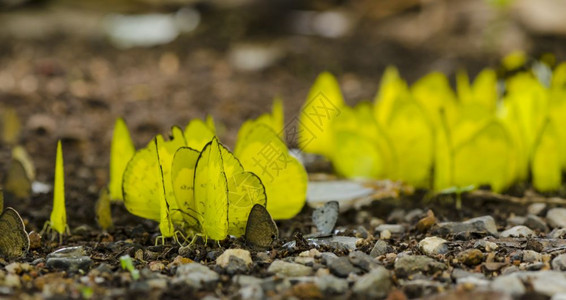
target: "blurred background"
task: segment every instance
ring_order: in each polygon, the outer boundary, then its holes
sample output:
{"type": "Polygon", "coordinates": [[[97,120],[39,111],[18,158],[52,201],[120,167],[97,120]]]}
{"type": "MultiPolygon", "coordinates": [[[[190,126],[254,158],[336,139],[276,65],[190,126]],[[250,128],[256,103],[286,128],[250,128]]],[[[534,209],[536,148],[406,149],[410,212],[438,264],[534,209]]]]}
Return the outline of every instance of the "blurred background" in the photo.
{"type": "MultiPolygon", "coordinates": [[[[521,50],[534,57],[550,51],[560,62],[566,55],[566,1],[548,0],[358,0],[351,1],[291,0],[0,0],[0,109],[12,106],[17,112],[22,124],[22,143],[31,155],[38,169],[37,180],[45,182],[52,181],[56,140],[63,138],[69,191],[77,198],[90,198],[93,206],[99,190],[106,183],[112,124],[117,116],[125,117],[137,147],[145,145],[155,133],[167,133],[172,125],[185,126],[190,119],[212,114],[220,125],[223,141],[232,146],[238,127],[244,120],[269,111],[274,97],[279,95],[284,100],[287,120],[296,115],[318,73],[328,69],[337,76],[346,100],[350,104],[373,99],[382,73],[387,65],[395,65],[410,83],[434,69],[443,72],[453,81],[455,72],[465,67],[472,77],[485,67],[496,66],[502,57],[512,51],[521,50]]],[[[0,148],[0,170],[6,170],[10,154],[9,147],[0,148]]],[[[86,214],[92,216],[92,206],[84,208],[86,214]]]]}

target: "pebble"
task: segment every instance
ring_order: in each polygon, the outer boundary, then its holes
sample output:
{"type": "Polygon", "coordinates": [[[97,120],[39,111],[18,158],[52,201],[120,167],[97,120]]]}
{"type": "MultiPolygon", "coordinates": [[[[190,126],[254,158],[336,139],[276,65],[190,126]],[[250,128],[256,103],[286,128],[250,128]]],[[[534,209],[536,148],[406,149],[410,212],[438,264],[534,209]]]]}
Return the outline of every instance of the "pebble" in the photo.
{"type": "Polygon", "coordinates": [[[412,223],[414,221],[418,220],[421,215],[423,215],[424,211],[422,209],[418,209],[418,208],[410,211],[404,216],[403,220],[408,223],[412,223]]]}
{"type": "Polygon", "coordinates": [[[424,255],[407,255],[400,257],[396,260],[394,265],[395,273],[400,277],[405,277],[411,274],[419,272],[429,273],[433,273],[440,270],[444,270],[448,267],[446,265],[435,260],[434,259],[424,255]]]}
{"type": "Polygon", "coordinates": [[[8,274],[4,277],[3,284],[5,286],[15,288],[19,288],[21,287],[21,283],[20,278],[18,275],[14,274],[8,274]]]}
{"type": "Polygon", "coordinates": [[[457,279],[457,284],[460,285],[464,286],[467,288],[472,287],[477,288],[484,287],[488,287],[490,283],[490,281],[484,278],[479,278],[475,276],[467,276],[469,277],[464,277],[457,279]]]}
{"type": "Polygon", "coordinates": [[[518,216],[512,215],[506,220],[508,225],[513,225],[511,226],[520,225],[524,225],[525,221],[526,221],[526,217],[522,216],[518,216]]]}
{"type": "Polygon", "coordinates": [[[440,254],[444,254],[448,252],[448,249],[447,240],[434,236],[433,237],[429,237],[425,238],[419,242],[419,249],[425,254],[429,256],[435,256],[440,254]]]}
{"type": "Polygon", "coordinates": [[[379,298],[387,296],[392,285],[390,277],[389,271],[383,267],[380,266],[368,273],[358,278],[355,282],[353,287],[353,291],[358,297],[363,298],[379,298]]]}
{"type": "Polygon", "coordinates": [[[263,290],[259,284],[251,284],[253,285],[248,285],[243,287],[238,291],[238,295],[239,295],[241,299],[246,299],[257,300],[264,299],[265,297],[263,290]]]}
{"type": "Polygon", "coordinates": [[[69,247],[60,249],[53,252],[47,255],[46,261],[46,265],[48,268],[65,270],[69,272],[74,272],[78,270],[88,270],[92,262],[89,256],[87,256],[85,250],[81,245],[76,247],[69,247]]]}
{"type": "Polygon", "coordinates": [[[523,225],[518,225],[506,230],[501,233],[501,237],[526,237],[535,236],[535,232],[529,228],[523,225]]]}
{"type": "Polygon", "coordinates": [[[551,263],[553,269],[557,271],[566,271],[566,254],[560,254],[553,259],[551,263]]]}
{"type": "Polygon", "coordinates": [[[162,262],[158,261],[153,261],[149,263],[149,269],[153,272],[157,272],[161,271],[165,269],[165,266],[162,262]]]}
{"type": "Polygon", "coordinates": [[[41,243],[42,239],[41,235],[35,231],[31,231],[28,236],[29,236],[30,242],[30,249],[37,249],[41,247],[41,243]]]}
{"type": "Polygon", "coordinates": [[[393,235],[399,235],[404,233],[405,231],[405,229],[403,225],[395,224],[380,224],[382,225],[378,225],[375,229],[375,232],[380,232],[387,230],[393,235]]]}
{"type": "Polygon", "coordinates": [[[298,256],[297,258],[296,256],[294,262],[300,264],[310,266],[312,267],[313,266],[315,262],[315,258],[311,257],[304,257],[298,256]]]}
{"type": "Polygon", "coordinates": [[[458,280],[462,278],[466,278],[473,277],[480,279],[484,279],[485,277],[486,276],[482,273],[475,273],[458,268],[456,268],[452,271],[451,276],[452,278],[456,280],[458,280]]]}
{"type": "Polygon", "coordinates": [[[523,252],[522,261],[525,262],[529,263],[540,262],[542,261],[542,255],[539,253],[535,251],[531,250],[524,250],[523,252]]]}
{"type": "Polygon", "coordinates": [[[366,272],[368,272],[372,269],[378,266],[378,265],[374,259],[374,258],[367,254],[363,252],[359,251],[355,251],[349,254],[349,260],[354,266],[359,268],[366,272]]]}
{"type": "Polygon", "coordinates": [[[546,218],[547,220],[549,225],[554,228],[565,228],[566,226],[566,208],[553,208],[547,211],[546,218]]]}
{"type": "Polygon", "coordinates": [[[329,268],[331,273],[339,277],[345,278],[346,276],[347,278],[350,273],[357,273],[359,269],[353,266],[348,257],[339,257],[337,258],[328,260],[327,263],[328,268],[329,268]]]}
{"type": "Polygon", "coordinates": [[[402,284],[402,289],[406,296],[410,298],[421,298],[426,296],[439,293],[445,289],[444,284],[435,281],[420,279],[415,280],[407,281],[402,284]]]}
{"type": "Polygon", "coordinates": [[[267,271],[284,277],[292,277],[307,276],[311,275],[313,271],[310,267],[295,263],[285,262],[281,260],[275,260],[269,267],[267,271]]]}
{"type": "Polygon", "coordinates": [[[210,287],[219,280],[219,275],[215,272],[211,270],[206,266],[199,263],[191,263],[189,264],[180,265],[177,269],[173,283],[183,282],[192,287],[198,289],[205,287],[210,287]]]}
{"type": "Polygon", "coordinates": [[[546,204],[544,203],[532,203],[534,204],[530,204],[527,209],[528,214],[540,216],[544,211],[546,208],[546,204]]]}
{"type": "Polygon", "coordinates": [[[490,252],[494,251],[498,249],[498,245],[495,243],[490,241],[484,240],[479,240],[474,244],[474,248],[475,248],[486,251],[486,252],[490,252]]]}
{"type": "Polygon", "coordinates": [[[531,229],[541,232],[548,232],[549,229],[545,222],[539,217],[535,215],[528,215],[523,225],[527,226],[531,229]]]}
{"type": "Polygon", "coordinates": [[[261,284],[263,280],[260,278],[248,275],[236,275],[232,277],[232,281],[237,284],[241,286],[245,286],[257,284],[261,284]]]}
{"type": "Polygon", "coordinates": [[[325,275],[318,277],[315,282],[318,287],[323,293],[330,294],[341,294],[345,293],[348,289],[349,285],[346,279],[339,278],[333,275],[325,275]]]}
{"type": "Polygon", "coordinates": [[[458,253],[457,258],[458,260],[466,265],[470,266],[474,266],[480,264],[483,260],[483,254],[480,250],[476,249],[468,249],[458,253]]]}
{"type": "Polygon", "coordinates": [[[244,265],[250,266],[252,263],[252,261],[250,253],[248,250],[240,249],[226,249],[221,255],[217,257],[216,261],[216,265],[217,265],[223,268],[227,268],[231,262],[234,263],[234,260],[231,258],[235,258],[238,259],[242,261],[244,265]]]}
{"type": "Polygon", "coordinates": [[[550,238],[558,239],[565,238],[566,238],[566,228],[557,228],[553,230],[548,234],[549,239],[550,238]]]}
{"type": "Polygon", "coordinates": [[[532,288],[534,292],[550,297],[558,293],[566,293],[566,273],[555,271],[522,271],[520,272],[516,272],[506,275],[499,276],[492,283],[492,288],[496,289],[500,291],[505,291],[514,295],[519,295],[525,293],[525,287],[519,288],[520,283],[522,287],[522,282],[529,282],[529,284],[532,288]],[[509,277],[514,277],[517,279],[509,279],[509,277]]]}
{"type": "Polygon", "coordinates": [[[370,256],[375,257],[381,256],[394,251],[393,247],[389,245],[387,241],[383,240],[378,240],[375,244],[370,253],[370,256]]]}
{"type": "Polygon", "coordinates": [[[380,232],[380,239],[384,240],[388,240],[391,239],[392,235],[392,233],[388,230],[384,230],[380,232]]]}
{"type": "Polygon", "coordinates": [[[446,222],[438,224],[438,228],[433,231],[436,233],[444,236],[450,234],[454,234],[462,232],[469,232],[469,233],[497,235],[498,233],[496,225],[493,217],[489,216],[483,216],[468,220],[464,222],[446,222]]]}

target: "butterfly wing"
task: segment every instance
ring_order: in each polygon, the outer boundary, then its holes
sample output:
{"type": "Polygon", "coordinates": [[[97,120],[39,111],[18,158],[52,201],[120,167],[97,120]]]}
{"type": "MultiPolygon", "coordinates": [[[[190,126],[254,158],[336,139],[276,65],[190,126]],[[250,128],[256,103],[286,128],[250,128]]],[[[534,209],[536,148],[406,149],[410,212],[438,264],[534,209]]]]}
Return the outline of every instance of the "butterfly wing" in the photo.
{"type": "Polygon", "coordinates": [[[278,237],[278,228],[265,207],[259,204],[255,204],[252,208],[248,217],[245,234],[245,240],[252,245],[259,248],[269,248],[278,237]]]}
{"type": "Polygon", "coordinates": [[[172,184],[177,204],[182,213],[182,216],[187,225],[194,228],[198,227],[198,222],[196,210],[196,206],[194,196],[194,178],[196,163],[200,153],[192,148],[186,147],[181,147],[175,153],[171,169],[171,174],[172,184]]]}
{"type": "Polygon", "coordinates": [[[66,218],[65,197],[64,174],[64,168],[63,155],[62,150],[61,141],[58,141],[57,148],[56,160],[55,169],[55,176],[53,192],[53,207],[50,219],[51,226],[54,230],[60,234],[64,233],[66,226],[66,218]]]}
{"type": "Polygon", "coordinates": [[[8,207],[0,216],[0,232],[3,232],[0,236],[0,255],[9,258],[14,258],[23,256],[29,249],[30,243],[29,238],[22,220],[18,213],[12,208],[8,207]]]}
{"type": "Polygon", "coordinates": [[[123,201],[122,186],[122,180],[124,171],[129,161],[135,153],[135,147],[131,138],[130,133],[123,119],[122,118],[118,118],[115,123],[111,145],[110,162],[110,171],[108,189],[109,189],[110,197],[113,201],[123,201]]]}

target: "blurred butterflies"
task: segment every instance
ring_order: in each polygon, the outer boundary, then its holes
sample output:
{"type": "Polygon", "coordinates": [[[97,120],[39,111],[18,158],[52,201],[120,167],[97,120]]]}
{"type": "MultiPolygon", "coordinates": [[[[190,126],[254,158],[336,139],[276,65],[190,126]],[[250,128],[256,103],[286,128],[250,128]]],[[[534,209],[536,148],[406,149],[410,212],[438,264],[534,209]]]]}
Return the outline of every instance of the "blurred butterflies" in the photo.
{"type": "Polygon", "coordinates": [[[278,238],[278,228],[265,207],[256,203],[253,207],[248,217],[245,234],[245,240],[252,246],[263,249],[271,247],[278,238]]]}
{"type": "Polygon", "coordinates": [[[12,208],[7,207],[0,216],[0,232],[2,233],[0,236],[0,256],[10,259],[24,256],[30,248],[30,241],[23,222],[17,211],[12,208]]]}

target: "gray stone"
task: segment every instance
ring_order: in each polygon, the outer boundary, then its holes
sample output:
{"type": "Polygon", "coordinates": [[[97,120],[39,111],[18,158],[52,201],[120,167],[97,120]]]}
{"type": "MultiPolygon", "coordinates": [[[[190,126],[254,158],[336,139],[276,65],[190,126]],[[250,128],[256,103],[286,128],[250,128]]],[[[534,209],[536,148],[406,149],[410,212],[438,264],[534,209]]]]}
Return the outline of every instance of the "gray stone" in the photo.
{"type": "Polygon", "coordinates": [[[232,282],[239,285],[240,286],[245,286],[257,284],[261,284],[263,280],[261,278],[253,277],[255,276],[243,275],[236,275],[232,278],[232,282]]]}
{"type": "Polygon", "coordinates": [[[557,229],[552,230],[548,235],[549,238],[559,239],[566,238],[566,228],[555,228],[557,229]]]}
{"type": "Polygon", "coordinates": [[[480,279],[484,279],[485,277],[486,276],[482,273],[475,273],[461,269],[457,268],[453,270],[451,276],[453,279],[458,280],[462,278],[466,278],[473,277],[480,279]]]}
{"type": "Polygon", "coordinates": [[[444,254],[448,252],[448,248],[447,241],[441,238],[434,236],[432,237],[427,237],[420,241],[418,245],[420,250],[425,254],[429,256],[435,256],[440,254],[444,254]]]}
{"type": "Polygon", "coordinates": [[[318,287],[323,293],[332,294],[341,294],[345,293],[348,289],[348,283],[346,279],[339,278],[335,276],[328,274],[329,275],[324,275],[318,278],[315,282],[318,287]]]}
{"type": "Polygon", "coordinates": [[[508,225],[514,226],[519,225],[524,225],[525,221],[526,221],[526,217],[522,216],[511,215],[507,220],[506,219],[508,225]]]}
{"type": "Polygon", "coordinates": [[[421,298],[428,295],[437,294],[445,289],[445,287],[442,283],[429,280],[419,279],[407,281],[401,283],[403,292],[411,299],[416,298],[421,298]]]}
{"type": "MultiPolygon", "coordinates": [[[[492,289],[497,281],[498,283],[497,287],[501,290],[505,289],[510,290],[511,286],[511,279],[506,279],[509,277],[516,277],[519,282],[529,282],[535,292],[546,296],[550,297],[558,293],[566,293],[566,273],[555,271],[522,271],[500,276],[501,277],[496,278],[492,284],[492,289]],[[500,284],[499,280],[509,280],[504,284],[500,284]]],[[[518,287],[514,292],[519,292],[518,287]]],[[[519,286],[516,283],[515,286],[519,286]]],[[[525,289],[523,288],[523,294],[525,289]]]]}
{"type": "Polygon", "coordinates": [[[497,249],[498,247],[499,246],[495,243],[490,241],[484,240],[479,240],[474,244],[474,248],[476,248],[487,252],[491,252],[497,249]]]}
{"type": "Polygon", "coordinates": [[[241,299],[246,299],[257,300],[264,299],[265,297],[262,287],[258,284],[251,284],[253,285],[248,285],[243,287],[238,291],[238,295],[239,295],[241,299]]]}
{"type": "Polygon", "coordinates": [[[404,217],[403,220],[408,223],[410,223],[419,219],[424,213],[425,212],[421,209],[417,209],[419,208],[409,211],[404,217]]]}
{"type": "Polygon", "coordinates": [[[338,258],[339,257],[335,254],[331,252],[323,252],[320,254],[321,260],[324,264],[328,264],[328,263],[330,260],[338,258]]]}
{"type": "Polygon", "coordinates": [[[446,222],[438,224],[438,228],[434,232],[435,234],[439,234],[444,236],[450,234],[454,234],[458,233],[465,232],[484,235],[488,234],[493,235],[497,235],[498,231],[493,217],[489,216],[483,216],[468,220],[464,222],[446,222]]]}
{"type": "Polygon", "coordinates": [[[373,248],[370,253],[370,256],[375,257],[383,255],[390,253],[394,251],[393,247],[389,245],[387,241],[383,240],[378,240],[375,244],[373,248]]]}
{"type": "Polygon", "coordinates": [[[523,225],[524,225],[534,230],[541,232],[548,232],[549,229],[543,219],[535,215],[528,215],[523,225]]]}
{"type": "Polygon", "coordinates": [[[240,249],[226,249],[221,255],[216,258],[216,264],[223,268],[227,268],[229,266],[230,262],[230,258],[234,257],[239,259],[246,265],[251,265],[252,261],[250,253],[248,250],[240,249]]]}
{"type": "Polygon", "coordinates": [[[535,251],[531,250],[524,250],[523,252],[522,261],[528,263],[541,262],[542,258],[542,255],[539,253],[535,251]]]}
{"type": "Polygon", "coordinates": [[[566,300],[566,293],[557,293],[552,296],[550,300],[566,300]]]}
{"type": "Polygon", "coordinates": [[[566,226],[566,208],[553,208],[549,210],[548,211],[546,217],[547,220],[549,225],[554,228],[565,228],[566,226]]]}
{"type": "Polygon", "coordinates": [[[552,268],[557,271],[566,271],[566,254],[561,254],[557,256],[552,260],[552,268]]]}
{"type": "Polygon", "coordinates": [[[440,270],[444,270],[448,267],[446,265],[435,260],[427,256],[421,255],[406,255],[401,257],[397,258],[394,265],[395,272],[398,277],[405,277],[411,274],[419,272],[428,273],[433,273],[440,270]]]}
{"type": "Polygon", "coordinates": [[[363,252],[359,251],[355,251],[349,254],[349,259],[352,264],[366,272],[367,272],[374,268],[378,266],[377,262],[374,259],[374,258],[367,254],[363,252]]]}
{"type": "Polygon", "coordinates": [[[518,277],[512,275],[516,273],[512,273],[508,275],[502,275],[494,279],[491,283],[490,287],[494,290],[504,292],[510,294],[514,296],[519,296],[525,293],[526,290],[522,282],[519,277],[518,277]]]}
{"type": "MultiPolygon", "coordinates": [[[[333,236],[329,237],[315,237],[306,239],[310,247],[323,248],[328,247],[335,250],[340,251],[351,251],[355,250],[358,242],[364,240],[358,237],[342,236],[333,236]]],[[[296,241],[291,241],[286,243],[281,247],[291,250],[296,250],[296,241]]]]}
{"type": "Polygon", "coordinates": [[[312,274],[312,268],[299,264],[295,263],[285,262],[281,260],[275,260],[269,267],[267,271],[284,277],[292,277],[307,276],[312,274]]]}
{"type": "Polygon", "coordinates": [[[375,229],[375,232],[381,232],[387,230],[392,234],[395,235],[399,235],[404,233],[405,231],[405,229],[403,225],[395,224],[380,224],[382,225],[378,225],[375,229]]]}
{"type": "Polygon", "coordinates": [[[387,296],[392,284],[391,281],[389,271],[383,267],[378,267],[370,272],[358,278],[355,283],[353,287],[353,291],[357,296],[365,298],[378,298],[387,296]]]}
{"type": "Polygon", "coordinates": [[[195,262],[196,263],[183,264],[178,267],[174,278],[172,283],[185,283],[190,286],[194,288],[199,289],[205,287],[210,287],[219,280],[219,275],[215,272],[211,270],[206,266],[195,262]]]}
{"type": "Polygon", "coordinates": [[[542,214],[546,208],[546,204],[544,203],[532,203],[534,204],[530,204],[527,209],[528,214],[536,215],[538,216],[542,215],[542,214]]]}
{"type": "Polygon", "coordinates": [[[353,266],[350,262],[349,258],[347,257],[339,257],[337,258],[328,260],[327,265],[331,273],[339,277],[345,278],[346,277],[351,273],[357,273],[358,269],[353,266]]]}
{"type": "Polygon", "coordinates": [[[535,236],[535,232],[529,228],[523,225],[518,225],[506,230],[501,233],[501,237],[517,237],[515,238],[524,237],[528,237],[535,236]]]}
{"type": "Polygon", "coordinates": [[[60,249],[51,253],[47,255],[46,261],[46,265],[48,268],[65,270],[69,272],[74,272],[80,270],[88,270],[92,263],[90,257],[86,255],[86,253],[82,246],[75,247],[69,247],[60,249]]]}

